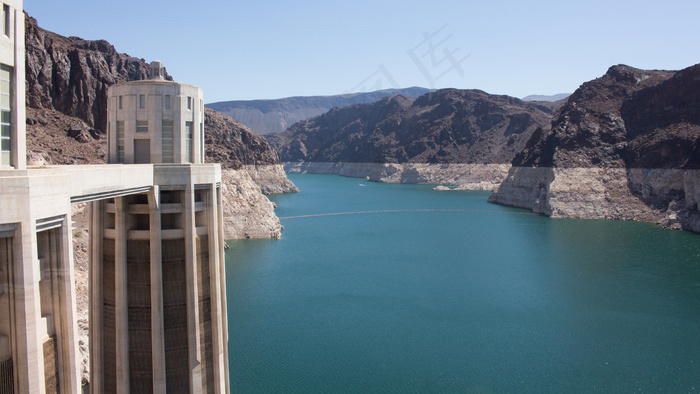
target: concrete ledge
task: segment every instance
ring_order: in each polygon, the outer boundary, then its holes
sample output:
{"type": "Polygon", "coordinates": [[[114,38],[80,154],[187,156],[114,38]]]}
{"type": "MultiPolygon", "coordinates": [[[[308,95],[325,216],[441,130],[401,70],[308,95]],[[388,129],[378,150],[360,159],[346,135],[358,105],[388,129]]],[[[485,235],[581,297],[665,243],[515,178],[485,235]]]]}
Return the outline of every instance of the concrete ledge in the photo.
{"type": "Polygon", "coordinates": [[[169,203],[167,204],[162,204],[161,207],[161,212],[162,214],[183,213],[184,211],[184,207],[182,203],[169,203]]]}
{"type": "Polygon", "coordinates": [[[101,199],[136,193],[145,188],[145,192],[153,185],[154,175],[153,164],[128,165],[118,164],[110,165],[97,165],[63,166],[57,167],[69,176],[69,193],[73,202],[96,200],[101,199]]]}
{"type": "Polygon", "coordinates": [[[162,230],[161,235],[161,239],[166,240],[180,239],[184,239],[185,234],[183,229],[169,229],[167,230],[162,230]]]}
{"type": "Polygon", "coordinates": [[[9,336],[4,335],[0,335],[0,362],[5,361],[11,358],[10,340],[9,336]]]}

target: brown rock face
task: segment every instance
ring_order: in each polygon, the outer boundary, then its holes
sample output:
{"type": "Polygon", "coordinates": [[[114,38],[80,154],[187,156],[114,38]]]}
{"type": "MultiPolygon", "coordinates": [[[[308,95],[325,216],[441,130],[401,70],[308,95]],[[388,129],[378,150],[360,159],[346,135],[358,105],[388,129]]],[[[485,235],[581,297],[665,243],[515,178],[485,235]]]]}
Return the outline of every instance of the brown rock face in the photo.
{"type": "Polygon", "coordinates": [[[492,95],[476,90],[445,89],[429,93],[414,99],[401,96],[386,98],[372,104],[360,104],[334,109],[323,115],[297,123],[283,133],[266,135],[267,140],[278,150],[282,161],[393,163],[508,163],[523,147],[535,129],[548,123],[553,110],[536,103],[522,101],[513,97],[492,95]]]}
{"type": "Polygon", "coordinates": [[[275,165],[280,163],[278,155],[263,137],[255,133],[239,122],[225,115],[205,107],[205,141],[206,157],[209,162],[220,163],[223,168],[239,169],[249,165],[275,165]]]}
{"type": "Polygon", "coordinates": [[[78,118],[66,115],[56,110],[50,109],[38,109],[29,107],[27,111],[27,158],[29,166],[42,164],[57,165],[82,164],[97,164],[106,162],[107,154],[107,144],[106,135],[97,133],[94,129],[78,118]]]}
{"type": "Polygon", "coordinates": [[[106,103],[108,87],[119,82],[146,79],[149,66],[144,59],[139,59],[117,52],[113,46],[104,40],[90,41],[75,37],[64,37],[40,28],[34,18],[27,17],[25,28],[27,105],[32,108],[43,109],[54,109],[66,115],[76,117],[101,133],[106,133],[106,103]]]}
{"type": "Polygon", "coordinates": [[[642,70],[622,65],[612,66],[603,77],[583,84],[569,99],[553,118],[550,127],[538,130],[514,160],[512,165],[523,166],[574,168],[661,168],[700,169],[700,64],[677,72],[670,71],[642,70]]]}

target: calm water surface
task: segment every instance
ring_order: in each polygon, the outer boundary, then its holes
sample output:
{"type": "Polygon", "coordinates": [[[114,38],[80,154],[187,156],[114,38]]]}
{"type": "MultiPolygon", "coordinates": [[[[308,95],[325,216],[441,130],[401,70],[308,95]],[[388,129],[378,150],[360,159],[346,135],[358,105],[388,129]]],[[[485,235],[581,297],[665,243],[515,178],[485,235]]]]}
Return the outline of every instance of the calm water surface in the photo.
{"type": "Polygon", "coordinates": [[[281,240],[230,241],[226,257],[231,391],[249,393],[429,392],[700,392],[700,235],[664,230],[650,224],[595,220],[554,220],[486,202],[488,192],[433,191],[431,186],[379,184],[357,179],[318,175],[289,175],[302,193],[272,196],[285,229],[281,240]],[[374,212],[340,215],[298,216],[366,211],[374,212]]]}

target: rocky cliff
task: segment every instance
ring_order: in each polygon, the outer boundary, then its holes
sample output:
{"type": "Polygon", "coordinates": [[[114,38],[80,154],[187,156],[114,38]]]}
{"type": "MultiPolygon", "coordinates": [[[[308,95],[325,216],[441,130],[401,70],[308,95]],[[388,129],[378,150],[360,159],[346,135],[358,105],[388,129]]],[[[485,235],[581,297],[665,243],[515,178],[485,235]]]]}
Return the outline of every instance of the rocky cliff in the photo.
{"type": "Polygon", "coordinates": [[[363,93],[351,93],[339,95],[323,96],[292,97],[268,100],[242,100],[211,103],[206,106],[236,119],[259,134],[265,134],[283,131],[296,122],[322,114],[335,107],[342,107],[354,104],[375,102],[387,96],[403,95],[407,97],[417,97],[432,90],[413,86],[412,88],[388,89],[363,93]]]}
{"type": "MultiPolygon", "coordinates": [[[[145,79],[148,72],[148,65],[144,59],[139,59],[117,52],[113,46],[104,40],[90,41],[75,37],[64,37],[52,32],[40,28],[34,18],[27,17],[25,28],[27,104],[30,108],[45,109],[54,109],[64,114],[81,119],[85,124],[101,133],[106,132],[106,103],[108,87],[118,82],[145,79]]],[[[165,75],[167,79],[172,80],[170,76],[165,75]]]]}
{"type": "MultiPolygon", "coordinates": [[[[440,168],[446,169],[451,165],[485,165],[508,164],[523,147],[535,130],[548,122],[553,112],[550,107],[534,102],[527,103],[513,97],[492,95],[476,90],[443,89],[414,98],[399,96],[386,98],[374,103],[335,108],[323,115],[297,123],[282,133],[265,135],[278,152],[283,162],[290,162],[287,169],[300,168],[294,162],[329,163],[371,163],[373,168],[385,167],[389,163],[394,170],[409,164],[433,164],[424,168],[437,176],[440,168]]],[[[501,178],[471,179],[469,183],[500,182],[501,178]]],[[[318,165],[304,165],[310,172],[318,165]]],[[[373,175],[357,173],[361,177],[373,175]]],[[[408,166],[410,172],[416,166],[408,166]]],[[[401,176],[407,180],[411,176],[401,176]]]]}
{"type": "Polygon", "coordinates": [[[700,64],[678,71],[641,70],[619,64],[610,68],[604,76],[583,84],[556,114],[548,126],[537,130],[513,161],[513,167],[496,193],[489,198],[491,202],[528,208],[555,217],[627,219],[655,222],[668,227],[700,231],[700,217],[698,213],[698,192],[700,160],[700,64]]]}

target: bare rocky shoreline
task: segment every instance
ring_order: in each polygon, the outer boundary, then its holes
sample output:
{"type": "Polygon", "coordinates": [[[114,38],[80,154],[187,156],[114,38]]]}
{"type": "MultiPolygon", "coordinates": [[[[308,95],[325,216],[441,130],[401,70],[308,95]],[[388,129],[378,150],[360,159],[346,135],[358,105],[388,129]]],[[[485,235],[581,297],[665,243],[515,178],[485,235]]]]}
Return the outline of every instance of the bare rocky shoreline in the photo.
{"type": "Polygon", "coordinates": [[[555,218],[631,220],[656,223],[666,228],[700,232],[700,170],[665,169],[587,168],[513,167],[508,164],[418,164],[295,162],[283,163],[286,171],[292,173],[332,174],[367,179],[371,181],[390,183],[430,184],[457,187],[453,188],[443,187],[439,190],[494,190],[488,202],[529,209],[536,213],[555,218]]]}
{"type": "Polygon", "coordinates": [[[666,169],[616,168],[587,168],[513,167],[497,191],[489,197],[489,202],[530,209],[534,212],[556,218],[631,220],[656,223],[666,228],[700,232],[700,216],[698,212],[698,203],[700,199],[700,170],[666,169]]]}
{"type": "Polygon", "coordinates": [[[463,190],[495,190],[508,174],[510,164],[442,164],[420,163],[342,163],[320,162],[288,162],[283,164],[286,172],[293,173],[330,174],[359,178],[365,178],[371,181],[389,183],[428,184],[456,186],[463,190]]]}

